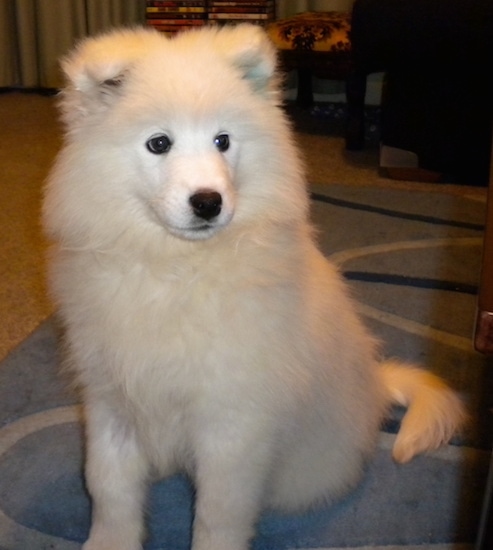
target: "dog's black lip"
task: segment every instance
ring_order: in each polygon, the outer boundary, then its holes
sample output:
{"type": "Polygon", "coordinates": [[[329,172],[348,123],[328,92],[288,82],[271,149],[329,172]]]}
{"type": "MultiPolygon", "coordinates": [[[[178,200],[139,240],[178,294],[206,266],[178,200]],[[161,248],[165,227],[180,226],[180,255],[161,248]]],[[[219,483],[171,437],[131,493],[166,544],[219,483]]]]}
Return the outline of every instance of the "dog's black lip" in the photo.
{"type": "Polygon", "coordinates": [[[170,230],[174,232],[179,234],[194,233],[204,233],[209,232],[215,228],[215,224],[203,224],[199,226],[184,227],[170,226],[170,230]]]}
{"type": "Polygon", "coordinates": [[[171,228],[177,231],[201,231],[210,229],[214,227],[214,224],[201,224],[203,225],[193,226],[174,226],[170,225],[170,229],[171,228]]]}

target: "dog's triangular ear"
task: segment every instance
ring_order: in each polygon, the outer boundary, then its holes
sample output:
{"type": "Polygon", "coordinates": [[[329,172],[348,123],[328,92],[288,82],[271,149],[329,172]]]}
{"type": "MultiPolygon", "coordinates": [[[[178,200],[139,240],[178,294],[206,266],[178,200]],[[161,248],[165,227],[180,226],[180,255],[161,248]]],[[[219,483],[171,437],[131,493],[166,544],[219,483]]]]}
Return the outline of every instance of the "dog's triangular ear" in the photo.
{"type": "Polygon", "coordinates": [[[249,24],[240,24],[236,26],[225,27],[217,34],[223,52],[235,67],[239,69],[255,90],[262,92],[268,91],[277,85],[277,50],[263,29],[255,25],[249,24]]]}
{"type": "Polygon", "coordinates": [[[80,42],[69,55],[62,60],[61,66],[67,80],[67,84],[62,95],[62,109],[66,122],[73,124],[79,116],[99,111],[110,105],[121,92],[127,74],[135,61],[145,54],[154,44],[158,46],[165,40],[164,35],[150,29],[125,29],[111,32],[95,37],[85,39],[80,42]]]}

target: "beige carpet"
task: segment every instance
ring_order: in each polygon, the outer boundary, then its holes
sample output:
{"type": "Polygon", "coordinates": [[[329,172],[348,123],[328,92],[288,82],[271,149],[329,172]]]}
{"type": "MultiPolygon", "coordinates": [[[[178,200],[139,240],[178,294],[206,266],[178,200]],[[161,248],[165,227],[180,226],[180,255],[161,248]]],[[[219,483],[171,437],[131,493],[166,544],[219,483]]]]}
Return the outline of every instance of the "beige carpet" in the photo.
{"type": "MultiPolygon", "coordinates": [[[[42,186],[60,143],[60,131],[54,98],[34,94],[4,93],[0,95],[0,212],[0,360],[38,326],[40,322],[52,313],[52,308],[47,297],[44,282],[44,255],[46,248],[39,225],[39,217],[42,186]]],[[[378,151],[375,147],[359,152],[346,153],[342,136],[330,135],[329,121],[310,121],[301,127],[310,129],[297,132],[299,144],[305,156],[309,182],[316,184],[338,184],[397,188],[436,189],[435,185],[413,182],[399,182],[380,176],[378,168],[378,151]]],[[[486,189],[451,185],[440,185],[441,192],[467,195],[481,201],[485,200],[486,189]]]]}

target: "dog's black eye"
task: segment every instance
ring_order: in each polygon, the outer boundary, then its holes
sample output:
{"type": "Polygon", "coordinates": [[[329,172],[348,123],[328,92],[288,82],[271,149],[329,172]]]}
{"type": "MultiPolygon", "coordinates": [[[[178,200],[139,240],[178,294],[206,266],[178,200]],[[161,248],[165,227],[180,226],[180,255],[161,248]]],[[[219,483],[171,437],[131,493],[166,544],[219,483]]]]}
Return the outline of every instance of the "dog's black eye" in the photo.
{"type": "Polygon", "coordinates": [[[214,142],[215,145],[220,152],[224,152],[228,150],[229,148],[230,143],[229,136],[228,134],[220,134],[215,137],[214,142]]]}
{"type": "Polygon", "coordinates": [[[158,135],[151,138],[146,142],[146,146],[149,151],[154,154],[160,155],[166,153],[171,149],[172,143],[170,139],[167,135],[163,134],[162,135],[158,135]]]}

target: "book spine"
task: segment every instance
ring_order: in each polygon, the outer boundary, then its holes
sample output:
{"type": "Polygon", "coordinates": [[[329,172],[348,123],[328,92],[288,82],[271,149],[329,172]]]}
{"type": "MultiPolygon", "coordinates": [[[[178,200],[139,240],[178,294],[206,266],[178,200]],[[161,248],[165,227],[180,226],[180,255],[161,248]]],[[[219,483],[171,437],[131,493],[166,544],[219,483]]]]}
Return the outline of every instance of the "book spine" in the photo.
{"type": "Polygon", "coordinates": [[[219,7],[209,7],[209,13],[226,13],[230,14],[237,13],[244,13],[242,14],[255,13],[259,14],[266,13],[273,13],[270,8],[260,7],[255,7],[233,7],[229,8],[219,7]]]}
{"type": "Polygon", "coordinates": [[[205,14],[184,14],[170,13],[168,14],[159,14],[158,16],[154,16],[147,19],[149,23],[153,25],[158,23],[162,21],[177,20],[184,21],[203,20],[207,19],[205,14]]]}
{"type": "Polygon", "coordinates": [[[202,7],[147,7],[146,12],[148,16],[152,16],[153,14],[168,13],[206,13],[206,9],[202,7]]]}
{"type": "Polygon", "coordinates": [[[174,8],[179,7],[199,7],[206,8],[206,0],[189,0],[191,1],[183,0],[148,0],[146,3],[146,7],[170,7],[174,8]]]}
{"type": "Polygon", "coordinates": [[[161,20],[155,20],[148,22],[152,27],[158,28],[164,26],[174,27],[179,26],[199,26],[204,25],[205,21],[196,19],[189,20],[179,19],[165,19],[161,20]]]}
{"type": "Polygon", "coordinates": [[[175,34],[179,32],[198,28],[197,26],[181,25],[172,26],[166,25],[162,25],[158,26],[153,26],[154,29],[160,32],[168,34],[175,34]]]}
{"type": "Polygon", "coordinates": [[[227,7],[225,6],[234,7],[273,7],[274,5],[273,0],[248,0],[235,2],[231,1],[219,0],[209,0],[209,7],[214,6],[227,7]]]}
{"type": "Polygon", "coordinates": [[[216,20],[223,20],[232,19],[230,20],[256,19],[267,20],[271,18],[271,14],[259,13],[209,13],[209,19],[216,20]]]}

